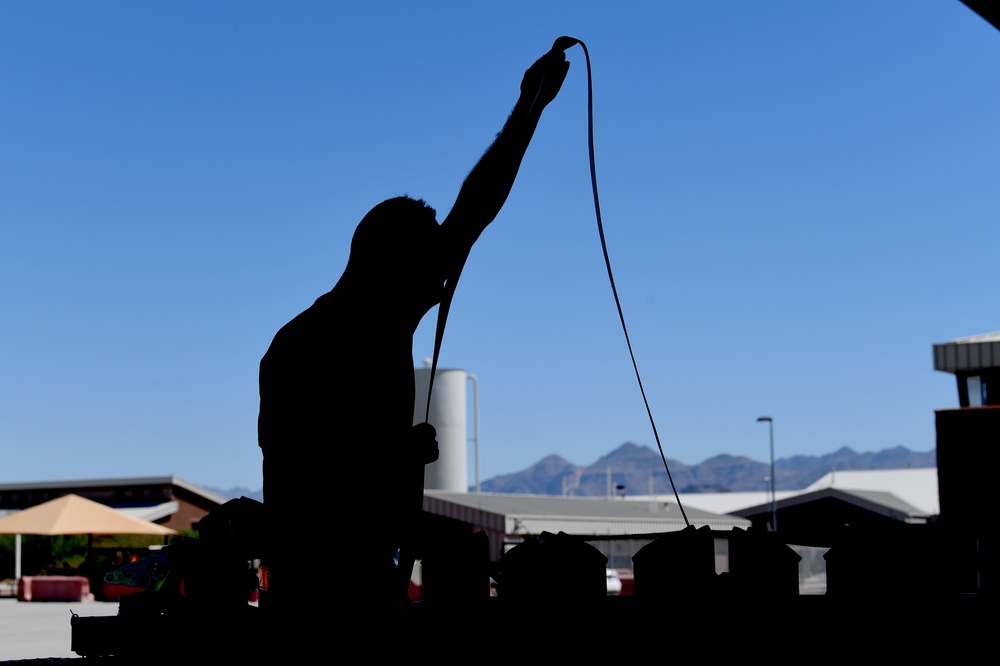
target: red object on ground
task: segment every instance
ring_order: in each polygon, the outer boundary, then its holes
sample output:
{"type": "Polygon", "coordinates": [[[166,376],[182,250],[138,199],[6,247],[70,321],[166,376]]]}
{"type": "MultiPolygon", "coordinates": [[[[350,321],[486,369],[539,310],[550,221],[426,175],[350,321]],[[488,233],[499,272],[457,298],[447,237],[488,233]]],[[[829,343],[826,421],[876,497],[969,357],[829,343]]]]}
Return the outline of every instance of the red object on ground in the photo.
{"type": "Polygon", "coordinates": [[[18,601],[94,601],[94,596],[90,590],[89,580],[83,576],[26,576],[20,578],[18,582],[18,601]]]}

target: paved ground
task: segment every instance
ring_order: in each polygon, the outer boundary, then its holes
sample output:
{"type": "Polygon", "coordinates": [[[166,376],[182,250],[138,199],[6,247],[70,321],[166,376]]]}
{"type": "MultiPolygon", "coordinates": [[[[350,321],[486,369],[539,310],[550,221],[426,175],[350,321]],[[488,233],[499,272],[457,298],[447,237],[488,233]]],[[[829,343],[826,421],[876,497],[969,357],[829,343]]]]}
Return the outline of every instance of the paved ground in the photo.
{"type": "Polygon", "coordinates": [[[0,663],[21,660],[83,658],[71,650],[71,621],[73,614],[81,616],[113,616],[118,614],[118,602],[91,601],[87,602],[22,602],[13,597],[0,597],[0,663]]]}

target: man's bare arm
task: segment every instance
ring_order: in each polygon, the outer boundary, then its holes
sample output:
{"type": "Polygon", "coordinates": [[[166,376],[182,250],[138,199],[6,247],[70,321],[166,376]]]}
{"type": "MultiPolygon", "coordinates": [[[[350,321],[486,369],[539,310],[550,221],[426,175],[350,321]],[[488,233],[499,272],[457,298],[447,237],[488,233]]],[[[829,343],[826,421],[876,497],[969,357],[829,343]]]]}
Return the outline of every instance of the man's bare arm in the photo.
{"type": "Polygon", "coordinates": [[[569,65],[562,50],[554,48],[534,63],[525,73],[520,86],[520,96],[505,124],[493,143],[468,175],[461,188],[454,205],[442,224],[459,270],[473,244],[485,228],[495,219],[508,197],[527,149],[545,106],[556,97],[566,76],[569,65]]]}

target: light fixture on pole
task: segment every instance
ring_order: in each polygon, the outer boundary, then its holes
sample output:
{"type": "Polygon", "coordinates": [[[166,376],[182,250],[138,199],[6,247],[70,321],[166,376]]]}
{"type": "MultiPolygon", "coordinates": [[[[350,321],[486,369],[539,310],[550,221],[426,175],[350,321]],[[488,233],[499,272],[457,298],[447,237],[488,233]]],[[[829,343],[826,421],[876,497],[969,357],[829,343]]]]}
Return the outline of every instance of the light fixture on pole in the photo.
{"type": "Polygon", "coordinates": [[[772,515],[771,526],[771,530],[777,532],[776,502],[775,487],[774,441],[773,426],[773,418],[770,416],[762,416],[757,419],[758,422],[766,422],[769,424],[770,438],[770,479],[771,501],[771,511],[772,515]]]}

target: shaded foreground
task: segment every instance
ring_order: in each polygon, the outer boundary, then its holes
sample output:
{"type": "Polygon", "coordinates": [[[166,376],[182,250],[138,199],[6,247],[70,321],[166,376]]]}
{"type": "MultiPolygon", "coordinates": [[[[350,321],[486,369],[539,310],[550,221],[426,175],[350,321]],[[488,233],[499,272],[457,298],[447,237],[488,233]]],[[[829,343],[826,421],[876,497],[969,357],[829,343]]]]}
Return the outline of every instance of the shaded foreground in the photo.
{"type": "Polygon", "coordinates": [[[980,655],[992,625],[993,609],[982,596],[961,596],[946,603],[908,599],[890,599],[872,595],[869,599],[840,601],[828,596],[804,596],[787,605],[746,602],[674,605],[666,601],[646,601],[639,597],[607,597],[599,602],[569,605],[543,601],[531,604],[507,604],[496,597],[470,607],[436,608],[427,602],[415,602],[397,624],[359,630],[349,622],[350,608],[319,605],[310,611],[312,619],[303,621],[308,647],[269,632],[265,613],[251,607],[241,619],[198,618],[194,615],[74,618],[72,650],[83,657],[100,657],[122,663],[174,663],[178,654],[161,651],[165,637],[188,637],[201,657],[258,662],[316,655],[374,651],[379,656],[465,656],[477,660],[561,657],[625,656],[659,650],[696,649],[718,658],[762,653],[812,655],[825,658],[847,658],[860,654],[906,657],[934,654],[958,657],[980,655]]]}
{"type": "Polygon", "coordinates": [[[712,541],[723,535],[704,527],[660,535],[633,556],[634,584],[632,596],[608,596],[606,586],[606,558],[584,540],[561,533],[527,538],[494,563],[487,561],[484,533],[444,535],[423,558],[424,598],[394,612],[365,615],[365,605],[316,599],[316,603],[277,625],[262,591],[259,606],[227,605],[139,593],[122,598],[118,617],[74,618],[73,649],[77,654],[147,663],[157,660],[157,646],[173,638],[197,643],[199,656],[253,662],[311,660],[318,654],[359,653],[370,658],[404,658],[422,655],[491,662],[548,659],[611,657],[696,650],[715,660],[765,654],[844,659],[864,654],[888,657],[979,656],[995,623],[995,601],[982,586],[976,594],[959,592],[969,579],[962,559],[948,556],[951,549],[938,530],[859,532],[832,549],[828,561],[828,592],[824,595],[799,595],[796,555],[774,533],[736,530],[724,533],[729,542],[729,571],[716,575],[712,541]],[[489,578],[496,579],[497,596],[489,596],[489,578]],[[887,563],[885,551],[902,555],[887,563]]]}
{"type": "Polygon", "coordinates": [[[989,583],[993,569],[992,538],[976,537],[935,525],[845,530],[837,535],[827,555],[827,594],[800,595],[797,556],[776,533],[737,529],[721,532],[702,527],[656,535],[632,557],[634,578],[631,596],[608,596],[606,580],[607,558],[583,539],[562,533],[527,536],[495,562],[489,561],[486,533],[461,530],[438,532],[421,550],[423,598],[395,609],[373,608],[363,598],[337,598],[335,573],[314,568],[302,572],[310,603],[278,613],[264,588],[255,607],[247,603],[246,563],[262,555],[260,543],[230,519],[243,509],[258,510],[256,503],[233,501],[203,521],[201,539],[163,548],[174,560],[157,586],[120,597],[117,616],[71,617],[72,650],[76,655],[127,664],[173,664],[191,657],[229,662],[283,663],[346,655],[375,662],[423,656],[488,663],[527,660],[616,658],[695,651],[714,660],[766,655],[817,658],[826,661],[871,656],[890,658],[980,657],[995,623],[996,605],[989,583]],[[715,542],[723,537],[728,543],[728,570],[716,574],[715,542]]]}

